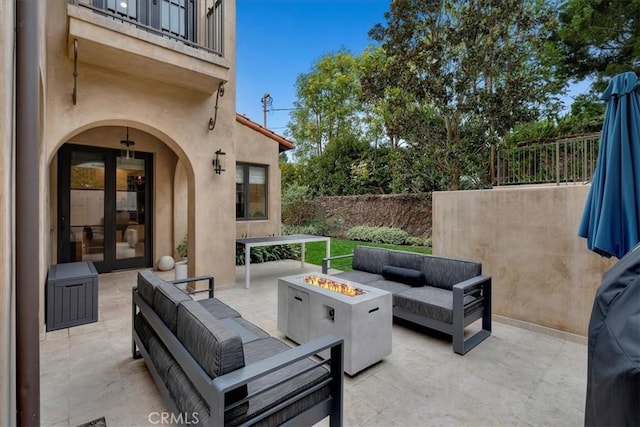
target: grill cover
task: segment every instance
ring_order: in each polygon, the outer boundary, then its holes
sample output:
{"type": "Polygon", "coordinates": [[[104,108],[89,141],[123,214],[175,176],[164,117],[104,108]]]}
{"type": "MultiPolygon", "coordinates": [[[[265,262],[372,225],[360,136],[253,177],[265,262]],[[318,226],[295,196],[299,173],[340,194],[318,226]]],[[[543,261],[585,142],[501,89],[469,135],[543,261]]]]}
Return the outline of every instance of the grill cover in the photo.
{"type": "Polygon", "coordinates": [[[618,425],[635,426],[640,425],[640,245],[637,245],[603,275],[603,280],[597,292],[589,324],[588,351],[588,368],[585,419],[585,426],[607,426],[618,425]]]}

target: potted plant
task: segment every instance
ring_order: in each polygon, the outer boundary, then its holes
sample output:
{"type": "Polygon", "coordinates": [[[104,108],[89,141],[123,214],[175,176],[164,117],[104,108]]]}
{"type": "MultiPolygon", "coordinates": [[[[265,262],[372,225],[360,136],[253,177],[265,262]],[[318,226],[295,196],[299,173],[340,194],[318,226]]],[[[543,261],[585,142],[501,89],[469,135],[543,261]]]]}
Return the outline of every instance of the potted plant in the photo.
{"type": "Polygon", "coordinates": [[[181,257],[184,261],[187,261],[188,251],[188,235],[185,235],[184,239],[183,240],[175,249],[177,255],[181,257]]]}
{"type": "Polygon", "coordinates": [[[175,279],[179,280],[187,278],[187,267],[188,245],[188,237],[186,234],[183,240],[175,249],[177,255],[181,257],[183,261],[177,261],[175,264],[175,279]]]}

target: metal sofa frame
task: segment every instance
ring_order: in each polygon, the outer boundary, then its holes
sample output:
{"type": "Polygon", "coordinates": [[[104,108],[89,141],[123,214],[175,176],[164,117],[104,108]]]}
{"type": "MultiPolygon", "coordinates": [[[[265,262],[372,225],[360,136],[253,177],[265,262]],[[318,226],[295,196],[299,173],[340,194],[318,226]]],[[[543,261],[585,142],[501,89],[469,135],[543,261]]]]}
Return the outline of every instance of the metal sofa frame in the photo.
{"type": "MultiPolygon", "coordinates": [[[[399,307],[393,306],[393,316],[446,334],[452,337],[453,352],[461,355],[465,354],[491,335],[491,317],[492,281],[490,276],[480,275],[453,286],[452,293],[453,302],[452,307],[453,314],[452,323],[447,323],[422,315],[411,312],[399,307]],[[467,326],[482,318],[482,329],[465,339],[464,330],[467,326]],[[471,304],[481,303],[479,307],[464,315],[467,307],[464,303],[464,296],[475,296],[476,298],[471,304]]],[[[352,258],[354,254],[323,258],[322,272],[327,274],[332,260],[352,258]]]]}
{"type": "MultiPolygon", "coordinates": [[[[136,314],[140,311],[147,322],[177,362],[210,409],[210,417],[213,426],[225,426],[225,411],[249,401],[256,394],[250,394],[238,402],[225,406],[225,395],[240,387],[303,359],[311,357],[329,348],[330,357],[318,363],[329,368],[330,377],[299,395],[292,397],[247,421],[241,425],[246,426],[255,424],[313,392],[328,385],[330,391],[328,397],[287,421],[284,425],[293,426],[315,424],[329,416],[331,427],[342,427],[343,420],[343,340],[330,334],[303,345],[298,346],[213,379],[208,375],[174,335],[154,310],[139,294],[136,286],[132,288],[132,350],[134,358],[143,358],[167,405],[174,414],[178,414],[179,410],[159,374],[133,325],[136,314]]],[[[209,296],[213,299],[213,276],[201,276],[170,282],[174,284],[209,280],[209,288],[195,292],[209,292],[209,296]]],[[[289,379],[285,379],[258,393],[264,393],[289,379]]],[[[296,374],[302,375],[313,367],[296,374]]]]}

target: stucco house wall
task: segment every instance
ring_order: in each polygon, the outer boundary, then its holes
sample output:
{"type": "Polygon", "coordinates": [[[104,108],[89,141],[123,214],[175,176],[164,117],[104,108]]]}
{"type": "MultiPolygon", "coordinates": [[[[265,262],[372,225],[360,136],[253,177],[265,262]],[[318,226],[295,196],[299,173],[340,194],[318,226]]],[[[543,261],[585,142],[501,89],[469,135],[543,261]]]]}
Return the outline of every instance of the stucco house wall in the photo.
{"type": "MultiPolygon", "coordinates": [[[[136,150],[154,153],[156,185],[154,192],[154,213],[153,256],[170,255],[183,236],[173,236],[173,182],[176,161],[180,160],[187,170],[188,192],[187,222],[190,239],[190,258],[189,269],[191,274],[213,274],[221,284],[235,281],[233,252],[228,249],[234,245],[235,233],[227,225],[234,220],[233,191],[235,182],[232,174],[215,175],[211,165],[215,150],[221,148],[227,152],[228,161],[234,162],[235,100],[235,81],[231,78],[225,85],[225,96],[219,100],[215,130],[210,131],[207,125],[214,110],[216,97],[173,85],[84,63],[80,60],[77,65],[78,79],[77,105],[73,104],[70,92],[73,82],[74,63],[68,54],[67,12],[74,6],[62,1],[46,3],[46,51],[47,55],[45,92],[43,157],[47,166],[51,168],[60,145],[71,141],[86,144],[119,149],[125,127],[129,126],[132,138],[136,138],[136,150]]],[[[234,2],[226,2],[225,9],[227,48],[225,57],[234,63],[235,17],[234,2]]],[[[47,181],[40,195],[43,206],[47,206],[57,191],[47,181]]],[[[55,215],[46,221],[46,235],[51,231],[51,240],[56,241],[55,215]]],[[[46,255],[46,264],[55,263],[55,254],[50,249],[46,255]]],[[[77,56],[81,58],[85,53],[80,45],[77,56]]],[[[108,55],[106,48],[102,53],[108,55]]]]}
{"type": "Polygon", "coordinates": [[[493,296],[493,313],[511,319],[579,335],[586,336],[595,293],[601,282],[603,273],[613,265],[616,261],[603,258],[588,250],[585,239],[578,237],[577,232],[589,189],[588,185],[551,186],[501,187],[488,190],[433,192],[433,254],[480,260],[483,266],[483,273],[492,276],[493,296]]]}
{"type": "MultiPolygon", "coordinates": [[[[249,163],[268,166],[268,218],[264,220],[236,220],[236,237],[250,237],[280,235],[281,223],[281,176],[279,166],[279,157],[280,145],[269,136],[270,132],[263,128],[264,133],[256,130],[256,126],[262,127],[252,122],[252,127],[247,126],[246,119],[241,122],[236,121],[236,162],[241,163],[249,163]]],[[[230,173],[235,174],[235,170],[230,173]]]]}
{"type": "Polygon", "coordinates": [[[15,419],[15,326],[15,308],[12,291],[15,287],[13,240],[13,214],[14,208],[13,181],[14,169],[13,150],[15,138],[13,132],[14,110],[13,104],[14,86],[14,72],[13,51],[14,41],[14,1],[0,1],[0,266],[0,336],[0,414],[0,425],[15,425],[15,419]]]}
{"type": "MultiPolygon", "coordinates": [[[[29,196],[38,198],[41,211],[36,227],[41,251],[33,258],[39,274],[38,308],[40,337],[45,337],[45,285],[48,267],[58,260],[58,180],[60,149],[65,143],[119,150],[127,128],[138,152],[151,153],[153,160],[151,268],[162,255],[174,255],[175,248],[187,234],[189,238],[189,275],[215,275],[217,286],[233,286],[235,282],[235,239],[238,234],[262,235],[280,233],[280,172],[278,166],[278,150],[291,148],[291,144],[275,134],[239,123],[235,112],[236,82],[235,60],[236,40],[236,17],[235,0],[224,0],[224,56],[193,47],[102,15],[67,0],[40,1],[40,27],[32,29],[40,35],[40,131],[39,192],[29,196]],[[269,165],[269,220],[242,222],[240,233],[235,228],[235,165],[237,161],[269,165]],[[227,171],[216,175],[212,163],[217,149],[224,151],[227,171]],[[72,98],[74,85],[77,89],[76,103],[72,98]]],[[[14,228],[16,195],[14,189],[15,166],[14,103],[15,82],[14,67],[15,1],[0,1],[0,261],[4,267],[0,271],[0,351],[0,425],[15,425],[15,275],[14,228]]],[[[204,40],[204,21],[210,1],[196,0],[199,40],[204,40]]],[[[81,0],[86,5],[92,5],[91,0],[81,0]]]]}

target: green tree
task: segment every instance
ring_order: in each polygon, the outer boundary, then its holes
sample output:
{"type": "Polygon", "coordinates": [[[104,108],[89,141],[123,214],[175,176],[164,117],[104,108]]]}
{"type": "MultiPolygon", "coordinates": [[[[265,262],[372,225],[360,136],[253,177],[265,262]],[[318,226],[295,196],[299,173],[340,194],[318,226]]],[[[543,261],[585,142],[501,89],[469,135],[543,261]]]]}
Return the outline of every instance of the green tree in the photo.
{"type": "Polygon", "coordinates": [[[358,185],[359,181],[353,177],[354,165],[358,164],[370,147],[368,143],[355,137],[351,136],[342,138],[334,138],[327,144],[323,153],[303,161],[304,167],[304,185],[308,185],[314,195],[350,195],[363,193],[362,186],[358,185]]]}
{"type": "Polygon", "coordinates": [[[303,180],[302,175],[302,169],[300,164],[296,163],[289,162],[286,156],[282,156],[283,152],[280,157],[279,164],[281,175],[281,190],[283,195],[290,186],[300,185],[303,180]]]}
{"type": "Polygon", "coordinates": [[[597,95],[593,94],[585,94],[577,96],[571,106],[570,113],[563,117],[558,124],[559,131],[559,135],[568,135],[584,133],[600,132],[603,124],[605,111],[605,104],[597,95]]]}
{"type": "Polygon", "coordinates": [[[309,73],[299,75],[296,81],[297,100],[293,103],[295,108],[291,115],[291,120],[288,124],[289,133],[296,142],[295,156],[299,159],[322,154],[326,145],[332,140],[337,138],[346,139],[360,135],[359,121],[358,117],[361,111],[358,99],[360,91],[360,74],[359,57],[353,55],[344,49],[334,53],[326,54],[314,63],[309,73]]]}
{"type": "Polygon", "coordinates": [[[507,145],[512,146],[522,142],[535,143],[541,143],[551,141],[558,137],[564,137],[581,134],[600,132],[604,121],[605,105],[596,94],[591,93],[577,96],[572,104],[569,112],[557,120],[539,120],[517,125],[511,132],[507,141],[507,145]]]}
{"type": "MultiPolygon", "coordinates": [[[[499,2],[480,2],[472,0],[395,0],[386,14],[387,25],[378,24],[370,32],[370,36],[381,44],[385,57],[363,85],[370,96],[388,100],[391,87],[396,87],[407,102],[397,107],[407,110],[406,105],[426,114],[431,108],[441,119],[444,127],[445,141],[439,146],[432,146],[442,160],[440,164],[452,189],[460,188],[460,176],[468,176],[470,171],[465,170],[471,157],[478,154],[478,140],[464,139],[469,137],[485,139],[479,144],[486,150],[517,123],[535,118],[548,98],[546,94],[559,87],[551,77],[549,69],[541,64],[538,57],[544,53],[546,39],[553,24],[552,13],[542,0],[507,0],[499,2]],[[484,131],[478,131],[479,125],[484,131]]],[[[396,127],[404,133],[407,128],[416,128],[412,122],[396,127]]],[[[434,142],[426,139],[420,143],[429,145],[434,142]]]]}
{"type": "Polygon", "coordinates": [[[561,7],[559,15],[559,25],[554,37],[560,54],[556,55],[556,64],[561,75],[574,79],[595,78],[596,82],[594,88],[597,92],[603,90],[606,86],[608,79],[616,74],[627,71],[634,71],[640,75],[640,0],[566,0],[561,7]]]}

